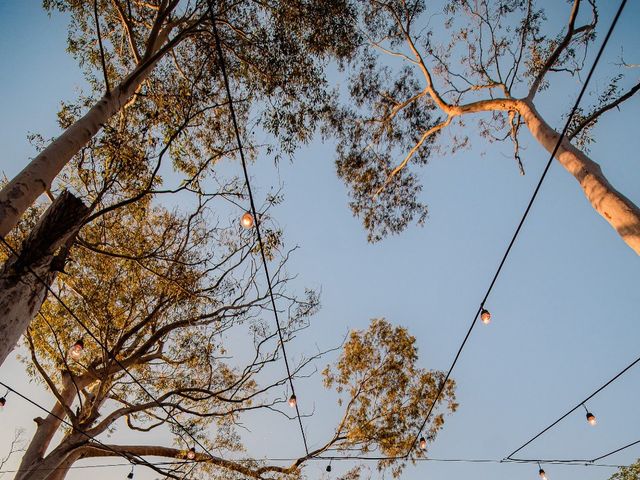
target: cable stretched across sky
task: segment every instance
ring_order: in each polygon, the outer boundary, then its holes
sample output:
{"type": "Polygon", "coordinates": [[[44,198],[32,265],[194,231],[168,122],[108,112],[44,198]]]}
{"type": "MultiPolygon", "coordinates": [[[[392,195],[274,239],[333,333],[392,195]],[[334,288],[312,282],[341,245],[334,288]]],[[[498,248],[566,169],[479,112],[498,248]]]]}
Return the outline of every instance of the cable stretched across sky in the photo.
{"type": "Polygon", "coordinates": [[[215,15],[213,9],[212,0],[207,0],[218,57],[227,97],[232,122],[242,166],[245,182],[247,189],[249,198],[251,214],[255,223],[255,230],[266,278],[271,303],[284,360],[287,374],[292,394],[289,400],[289,405],[295,408],[297,417],[306,454],[309,455],[309,451],[306,436],[302,422],[294,386],[277,309],[275,302],[269,269],[260,228],[260,220],[255,204],[242,142],[235,112],[234,104],[226,69],[226,64],[217,29],[215,15]]]}
{"type": "MultiPolygon", "coordinates": [[[[506,456],[504,460],[513,460],[513,456],[522,450],[570,415],[577,410],[592,398],[596,396],[600,392],[609,386],[633,367],[640,362],[640,356],[623,369],[597,389],[579,403],[543,429],[522,445],[506,456]]],[[[597,459],[603,458],[610,455],[605,455],[597,459]]]]}
{"type": "MultiPolygon", "coordinates": [[[[172,474],[159,468],[154,464],[150,463],[140,456],[116,450],[110,446],[105,444],[85,431],[75,426],[70,422],[62,418],[16,390],[0,380],[0,384],[9,391],[46,413],[54,417],[58,420],[82,435],[91,440],[101,447],[129,461],[129,464],[138,464],[146,466],[168,477],[172,476],[172,474]]],[[[29,472],[45,470],[36,468],[36,469],[17,470],[18,471],[25,471],[29,472]]],[[[58,467],[61,468],[68,468],[66,467],[58,467]]]]}
{"type": "Polygon", "coordinates": [[[573,118],[585,93],[594,72],[605,49],[626,4],[628,0],[622,0],[595,58],[583,85],[552,152],[527,206],[502,258],[486,292],[474,316],[470,326],[456,354],[444,379],[441,383],[436,396],[425,416],[424,420],[404,457],[408,458],[415,447],[421,434],[427,423],[439,399],[443,392],[447,382],[477,322],[478,317],[485,312],[485,304],[497,280],[537,196],[556,155],[567,133],[573,118]]]}

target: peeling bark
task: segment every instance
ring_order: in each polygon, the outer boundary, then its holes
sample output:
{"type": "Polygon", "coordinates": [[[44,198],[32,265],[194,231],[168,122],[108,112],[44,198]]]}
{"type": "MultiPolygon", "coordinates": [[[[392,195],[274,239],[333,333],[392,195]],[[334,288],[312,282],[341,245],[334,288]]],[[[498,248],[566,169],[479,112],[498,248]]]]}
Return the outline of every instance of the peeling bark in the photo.
{"type": "Polygon", "coordinates": [[[4,362],[13,349],[46,298],[47,288],[39,278],[49,285],[53,282],[57,271],[61,270],[66,259],[67,249],[62,247],[74,237],[89,209],[78,199],[65,190],[44,213],[22,246],[21,253],[10,258],[5,264],[0,272],[0,365],[4,362]]]}

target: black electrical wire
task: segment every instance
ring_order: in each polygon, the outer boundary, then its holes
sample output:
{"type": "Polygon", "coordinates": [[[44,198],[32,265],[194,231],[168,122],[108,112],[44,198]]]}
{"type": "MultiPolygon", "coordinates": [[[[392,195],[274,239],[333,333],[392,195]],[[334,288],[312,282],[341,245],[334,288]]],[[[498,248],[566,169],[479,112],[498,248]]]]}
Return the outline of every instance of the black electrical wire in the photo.
{"type": "Polygon", "coordinates": [[[295,408],[306,454],[309,455],[309,451],[306,436],[302,422],[290,368],[287,356],[279,318],[275,302],[267,260],[264,250],[264,246],[260,230],[260,221],[255,204],[239,129],[238,125],[228,77],[226,69],[226,64],[216,24],[216,20],[211,0],[207,0],[217,52],[219,59],[220,67],[228,100],[230,114],[234,130],[249,198],[251,211],[254,220],[257,239],[265,272],[268,289],[276,324],[292,395],[296,399],[295,408]]]}
{"type": "Polygon", "coordinates": [[[559,423],[582,406],[588,401],[610,385],[634,366],[640,362],[640,356],[632,362],[583,400],[542,430],[529,440],[523,444],[506,457],[505,460],[510,460],[517,453],[523,449],[559,423]]]}
{"type": "Polygon", "coordinates": [[[604,466],[603,465],[594,463],[625,450],[634,446],[640,444],[640,440],[635,441],[627,444],[614,450],[610,451],[592,459],[537,459],[511,458],[506,458],[501,461],[503,463],[532,463],[537,462],[547,464],[584,464],[604,466]]]}
{"type": "MultiPolygon", "coordinates": [[[[34,271],[28,264],[26,268],[67,311],[89,336],[106,352],[110,359],[120,367],[145,393],[151,400],[157,404],[174,423],[178,426],[208,455],[213,458],[214,456],[194,435],[190,433],[188,429],[181,424],[169,410],[156,399],[138,380],[117,358],[100,340],[62,299],[50,286],[47,282],[34,271]]],[[[0,241],[9,249],[11,253],[17,257],[19,256],[18,252],[0,235],[0,241]]]]}
{"type": "Polygon", "coordinates": [[[579,94],[569,115],[547,163],[530,200],[504,254],[489,286],[477,310],[470,326],[443,381],[440,385],[436,397],[430,407],[418,432],[404,457],[407,458],[413,450],[433,410],[439,399],[469,337],[476,324],[476,321],[482,310],[486,301],[490,294],[520,231],[525,221],[538,194],[542,184],[552,164],[556,154],[569,128],[571,121],[577,110],[580,102],[585,92],[597,65],[621,14],[628,0],[622,0],[615,16],[612,22],[579,94]]]}
{"type": "MultiPolygon", "coordinates": [[[[95,437],[90,435],[83,430],[75,426],[70,422],[52,412],[46,408],[21,393],[0,380],[0,384],[9,391],[46,413],[50,415],[82,435],[95,442],[102,447],[123,458],[129,461],[129,465],[133,463],[146,466],[162,474],[167,475],[163,470],[146,461],[143,457],[125,452],[120,452],[105,444],[95,437]]],[[[22,471],[32,472],[38,470],[46,470],[37,468],[35,469],[23,469],[22,471]]],[[[68,467],[59,467],[54,469],[46,469],[47,470],[55,470],[68,467]]]]}
{"type": "Polygon", "coordinates": [[[592,460],[594,462],[598,461],[602,459],[610,456],[620,452],[635,445],[640,444],[640,440],[638,440],[624,446],[609,452],[598,457],[592,460]]]}
{"type": "MultiPolygon", "coordinates": [[[[609,464],[600,464],[587,460],[574,461],[554,460],[536,460],[532,459],[512,460],[506,461],[494,459],[476,459],[454,458],[419,458],[415,461],[421,462],[444,463],[483,464],[491,464],[504,465],[512,463],[519,464],[538,464],[583,467],[616,468],[622,468],[627,465],[609,464]]],[[[119,463],[88,465],[75,465],[70,467],[42,468],[30,470],[25,469],[5,470],[0,470],[0,474],[7,473],[19,473],[25,471],[51,471],[58,470],[62,468],[75,469],[93,469],[131,466],[130,462],[128,463],[119,463]]],[[[364,460],[377,461],[388,457],[330,457],[310,457],[308,461],[360,461],[364,460]]],[[[262,458],[260,459],[233,459],[237,462],[262,460],[260,461],[285,462],[292,462],[299,459],[293,458],[262,458]]],[[[151,465],[156,466],[164,466],[179,465],[199,462],[187,461],[177,462],[147,462],[151,465]]]]}

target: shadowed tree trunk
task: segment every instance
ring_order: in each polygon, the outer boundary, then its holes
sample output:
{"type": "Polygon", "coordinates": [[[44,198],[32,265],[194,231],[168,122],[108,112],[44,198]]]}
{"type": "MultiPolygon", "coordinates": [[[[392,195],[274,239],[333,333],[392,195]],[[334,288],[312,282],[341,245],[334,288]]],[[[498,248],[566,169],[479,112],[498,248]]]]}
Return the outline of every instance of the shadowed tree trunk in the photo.
{"type": "Polygon", "coordinates": [[[80,200],[65,190],[44,213],[30,234],[24,242],[20,254],[9,259],[0,272],[0,364],[2,364],[13,349],[46,298],[47,290],[41,279],[48,285],[52,284],[57,271],[61,270],[66,259],[67,251],[65,244],[74,237],[89,210],[80,200]]]}

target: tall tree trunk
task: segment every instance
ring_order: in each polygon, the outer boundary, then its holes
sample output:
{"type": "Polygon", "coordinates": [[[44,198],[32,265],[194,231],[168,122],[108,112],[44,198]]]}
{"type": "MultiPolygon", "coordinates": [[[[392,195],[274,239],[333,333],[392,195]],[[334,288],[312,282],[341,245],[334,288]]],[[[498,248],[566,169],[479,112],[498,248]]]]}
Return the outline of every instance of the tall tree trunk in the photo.
{"type": "Polygon", "coordinates": [[[109,119],[115,114],[130,100],[137,89],[146,78],[155,64],[154,62],[137,69],[124,79],[121,84],[101,98],[87,113],[68,128],[55,140],[37,156],[14,178],[0,192],[0,237],[5,237],[15,226],[23,214],[52,183],[54,179],[63,168],[96,134],[109,119]]]}
{"type": "Polygon", "coordinates": [[[62,463],[59,467],[46,477],[46,480],[64,480],[69,471],[69,469],[80,457],[80,451],[78,450],[68,455],[66,459],[62,463]]]}
{"type": "Polygon", "coordinates": [[[62,375],[63,388],[60,394],[62,403],[58,401],[46,418],[38,417],[34,419],[37,425],[36,431],[23,456],[19,468],[20,472],[16,476],[14,480],[23,480],[35,478],[45,478],[52,473],[51,469],[58,468],[68,457],[73,445],[86,441],[86,437],[73,433],[44,458],[46,452],[52,440],[62,423],[60,418],[64,419],[67,414],[66,409],[72,405],[78,390],[85,388],[90,379],[86,376],[81,379],[77,379],[75,385],[69,373],[63,370],[62,375]]]}
{"type": "Polygon", "coordinates": [[[0,271],[0,365],[5,361],[40,308],[47,294],[47,288],[41,280],[49,287],[53,281],[57,271],[62,269],[66,258],[67,251],[64,247],[68,241],[74,237],[89,210],[80,200],[65,190],[47,209],[23,244],[19,255],[11,257],[0,271]]]}
{"type": "MultiPolygon", "coordinates": [[[[559,148],[555,157],[564,168],[575,177],[593,208],[615,229],[620,237],[640,256],[640,209],[630,200],[612,186],[604,175],[600,166],[566,139],[564,139],[559,148]]],[[[522,106],[519,110],[529,130],[533,136],[547,151],[552,152],[560,135],[548,125],[530,102],[521,101],[522,106]]]]}

